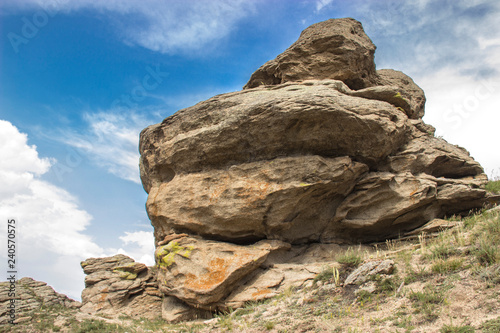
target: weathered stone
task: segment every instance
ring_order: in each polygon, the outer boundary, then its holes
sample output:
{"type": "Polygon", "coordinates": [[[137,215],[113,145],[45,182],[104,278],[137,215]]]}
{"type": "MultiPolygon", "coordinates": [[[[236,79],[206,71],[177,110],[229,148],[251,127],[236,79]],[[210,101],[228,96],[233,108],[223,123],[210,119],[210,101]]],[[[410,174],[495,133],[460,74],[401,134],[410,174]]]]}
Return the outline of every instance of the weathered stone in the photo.
{"type": "Polygon", "coordinates": [[[332,19],[312,25],[303,31],[297,41],[275,59],[267,62],[256,71],[251,77],[244,89],[254,88],[263,85],[275,85],[291,81],[295,82],[312,79],[333,79],[342,81],[353,89],[361,89],[375,84],[376,78],[374,59],[375,46],[365,33],[360,22],[350,18],[343,19],[332,19]]]}
{"type": "Polygon", "coordinates": [[[439,211],[436,201],[437,195],[437,183],[425,177],[419,177],[408,174],[400,174],[396,175],[389,173],[374,172],[368,174],[356,184],[354,190],[340,205],[332,222],[325,231],[322,236],[323,241],[341,241],[347,235],[348,239],[354,239],[368,241],[397,236],[408,230],[414,229],[437,215],[439,211]]]}
{"type": "Polygon", "coordinates": [[[243,306],[246,302],[255,301],[271,298],[291,287],[304,287],[308,281],[312,281],[322,270],[322,263],[313,262],[306,264],[276,264],[272,267],[268,269],[260,269],[240,282],[240,286],[231,293],[227,298],[223,300],[219,306],[221,308],[237,308],[243,306]]]}
{"type": "Polygon", "coordinates": [[[416,176],[409,173],[397,174],[378,172],[366,174],[357,184],[353,191],[342,203],[337,209],[335,217],[322,234],[322,241],[327,242],[341,241],[346,238],[361,241],[373,241],[401,236],[433,219],[467,212],[473,209],[481,208],[485,201],[486,191],[478,187],[483,181],[439,178],[423,174],[416,176]]]}
{"type": "Polygon", "coordinates": [[[164,296],[162,304],[162,318],[170,323],[174,323],[182,321],[192,320],[199,319],[211,318],[211,312],[206,310],[199,309],[191,307],[181,301],[175,297],[171,296],[164,296]]]}
{"type": "Polygon", "coordinates": [[[410,172],[415,175],[425,173],[437,177],[442,177],[455,179],[460,178],[477,176],[483,173],[483,170],[479,163],[473,159],[465,149],[455,145],[451,145],[443,139],[426,134],[418,136],[414,139],[410,141],[397,153],[388,157],[386,163],[380,166],[379,170],[385,170],[396,173],[405,172],[410,172]]]}
{"type": "Polygon", "coordinates": [[[368,281],[360,286],[354,293],[356,295],[358,295],[362,293],[360,292],[370,293],[370,294],[375,292],[377,290],[377,286],[375,282],[373,281],[368,281]]]}
{"type": "Polygon", "coordinates": [[[85,279],[85,288],[82,293],[82,304],[81,311],[90,314],[105,314],[112,317],[117,317],[121,315],[128,315],[132,317],[143,317],[153,319],[160,317],[162,309],[162,296],[158,289],[156,281],[155,272],[142,263],[137,263],[131,258],[121,254],[112,257],[100,258],[90,258],[82,262],[81,265],[87,275],[85,279]]]}
{"type": "MultiPolygon", "coordinates": [[[[408,101],[408,108],[404,108],[409,118],[414,119],[419,119],[423,117],[425,113],[425,106],[426,98],[422,89],[417,85],[414,82],[411,78],[402,72],[389,69],[377,70],[378,81],[376,85],[383,86],[391,86],[396,88],[400,96],[399,98],[408,101]]],[[[397,93],[394,97],[398,98],[397,93]]]]}
{"type": "Polygon", "coordinates": [[[277,239],[295,243],[317,241],[328,223],[333,217],[337,207],[351,190],[357,179],[368,170],[368,166],[353,161],[347,157],[333,159],[316,156],[301,156],[274,159],[270,161],[248,163],[233,166],[226,170],[209,170],[205,172],[178,175],[169,182],[151,189],[147,204],[149,216],[155,229],[156,239],[162,239],[170,233],[184,231],[213,238],[234,241],[253,241],[264,238],[277,239]]]}
{"type": "MultiPolygon", "coordinates": [[[[290,286],[305,286],[323,269],[325,260],[331,262],[343,243],[379,241],[400,236],[419,228],[416,232],[435,230],[426,222],[454,214],[464,214],[500,199],[483,190],[487,179],[480,165],[470,157],[467,151],[434,136],[435,128],[421,121],[425,111],[425,93],[405,74],[391,70],[376,71],[373,59],[375,47],[364,33],[360,23],[352,19],[323,21],[305,30],[297,42],[275,59],[266,63],[253,74],[243,91],[220,95],[183,110],[142,131],[140,141],[140,167],[142,184],[148,193],[147,211],[155,230],[157,275],[163,300],[162,315],[168,322],[203,316],[203,310],[221,310],[241,306],[248,301],[269,298],[290,286]]],[[[143,288],[137,281],[145,272],[142,266],[124,262],[118,263],[108,258],[105,271],[96,270],[89,261],[86,283],[101,294],[110,292],[99,289],[107,282],[116,290],[108,303],[118,304],[131,293],[139,293],[143,288]]],[[[349,277],[347,283],[357,283],[372,274],[387,274],[393,266],[383,262],[364,265],[356,277],[349,277]]]]}
{"type": "Polygon", "coordinates": [[[458,221],[453,221],[441,219],[436,218],[428,222],[424,225],[423,226],[405,234],[405,236],[413,236],[423,234],[429,234],[442,231],[448,229],[452,228],[460,224],[459,223],[458,221]]]}
{"type": "Polygon", "coordinates": [[[265,245],[258,246],[241,246],[228,243],[198,239],[191,237],[182,237],[156,249],[155,256],[159,268],[158,273],[159,288],[166,295],[175,297],[190,305],[210,310],[215,309],[214,304],[230,293],[235,287],[239,280],[259,267],[264,262],[270,250],[265,249],[265,245]]]}
{"type": "MultiPolygon", "coordinates": [[[[53,288],[47,285],[47,283],[38,281],[28,277],[24,277],[16,281],[14,289],[16,294],[15,301],[16,308],[15,317],[18,323],[31,320],[30,312],[42,308],[40,307],[61,306],[67,308],[79,308],[82,304],[69,298],[65,295],[55,292],[53,288]]],[[[0,324],[5,324],[11,320],[8,307],[12,298],[9,296],[10,290],[10,282],[0,282],[0,324]]]]}
{"type": "Polygon", "coordinates": [[[303,84],[284,84],[271,89],[261,88],[220,95],[178,112],[166,119],[160,124],[150,126],[142,131],[140,143],[141,161],[141,177],[145,190],[149,193],[152,187],[171,182],[177,175],[216,169],[223,171],[232,165],[274,159],[278,157],[318,155],[326,157],[336,157],[347,156],[373,167],[397,150],[408,141],[411,129],[406,113],[386,102],[347,95],[338,91],[338,81],[310,81],[303,84]]]}
{"type": "Polygon", "coordinates": [[[360,284],[366,282],[369,278],[378,274],[383,274],[388,275],[393,273],[394,267],[394,260],[384,260],[382,261],[372,261],[364,264],[359,267],[348,276],[345,281],[344,285],[356,284],[360,284]]]}

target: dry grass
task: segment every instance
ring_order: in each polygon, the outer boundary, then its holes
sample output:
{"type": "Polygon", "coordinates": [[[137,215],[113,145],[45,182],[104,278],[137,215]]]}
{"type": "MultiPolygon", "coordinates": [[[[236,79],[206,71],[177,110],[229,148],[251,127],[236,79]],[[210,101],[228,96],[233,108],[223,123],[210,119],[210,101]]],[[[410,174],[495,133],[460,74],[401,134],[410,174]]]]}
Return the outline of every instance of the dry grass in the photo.
{"type": "Polygon", "coordinates": [[[117,323],[105,323],[69,320],[62,326],[50,315],[29,326],[19,326],[8,332],[49,332],[53,331],[70,332],[186,332],[419,332],[500,332],[500,211],[479,214],[463,219],[457,228],[441,232],[437,237],[423,237],[414,241],[392,241],[371,251],[363,251],[354,247],[336,258],[341,266],[333,262],[318,275],[313,286],[300,289],[290,289],[275,298],[262,302],[249,304],[243,308],[218,315],[216,319],[209,322],[195,322],[170,325],[160,321],[135,320],[123,318],[117,323]],[[381,259],[392,258],[396,264],[396,272],[389,276],[376,276],[369,282],[375,285],[375,291],[355,293],[357,286],[339,287],[347,272],[365,260],[381,259]]]}

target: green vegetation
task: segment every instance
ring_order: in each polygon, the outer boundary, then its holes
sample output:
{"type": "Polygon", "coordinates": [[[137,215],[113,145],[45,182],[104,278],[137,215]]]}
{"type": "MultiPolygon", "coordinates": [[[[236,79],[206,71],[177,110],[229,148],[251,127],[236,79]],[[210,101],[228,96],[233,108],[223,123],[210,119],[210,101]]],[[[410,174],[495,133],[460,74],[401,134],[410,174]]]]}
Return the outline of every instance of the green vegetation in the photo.
{"type": "Polygon", "coordinates": [[[361,251],[353,248],[348,248],[348,250],[344,253],[336,257],[335,260],[339,263],[345,266],[354,268],[358,266],[363,260],[361,251]]]}
{"type": "Polygon", "coordinates": [[[127,332],[124,328],[116,324],[109,324],[103,321],[97,320],[88,320],[88,319],[81,322],[72,332],[77,333],[96,333],[103,332],[101,333],[110,332],[127,332]]]}
{"type": "Polygon", "coordinates": [[[408,298],[413,301],[413,305],[416,313],[422,313],[426,319],[431,321],[437,319],[439,312],[439,305],[444,304],[445,300],[444,296],[442,291],[433,288],[429,285],[427,285],[422,292],[411,292],[408,298]]]}
{"type": "Polygon", "coordinates": [[[452,258],[447,260],[439,259],[434,262],[434,263],[431,267],[432,272],[439,273],[437,274],[442,274],[456,271],[462,268],[463,263],[463,259],[459,258],[452,258]]]}
{"type": "Polygon", "coordinates": [[[440,329],[440,333],[474,333],[475,331],[476,330],[472,327],[468,325],[462,326],[445,325],[440,329]]]}
{"type": "Polygon", "coordinates": [[[489,181],[486,186],[486,190],[490,191],[491,192],[496,194],[500,193],[500,180],[495,180],[497,181],[489,181]]]}
{"type": "Polygon", "coordinates": [[[500,317],[498,317],[495,319],[489,320],[483,323],[482,327],[481,325],[482,331],[484,333],[496,333],[500,332],[500,317]]]}
{"type": "MultiPolygon", "coordinates": [[[[287,288],[278,295],[267,300],[250,302],[241,308],[220,313],[208,323],[202,321],[176,324],[169,324],[160,319],[155,320],[139,319],[121,316],[117,319],[97,318],[78,321],[75,316],[76,310],[59,307],[44,307],[29,314],[31,321],[13,327],[0,325],[0,332],[128,332],[133,333],[156,332],[278,332],[389,332],[438,331],[442,333],[500,332],[500,317],[493,319],[469,320],[473,318],[490,318],[500,305],[498,295],[500,284],[500,212],[481,212],[463,219],[451,218],[458,226],[440,233],[413,240],[396,240],[388,242],[384,248],[374,247],[373,251],[363,250],[359,247],[351,247],[334,258],[341,266],[333,262],[327,262],[312,284],[287,288]],[[397,268],[391,275],[374,275],[360,288],[352,285],[341,287],[348,274],[363,261],[393,259],[397,268]],[[467,311],[454,311],[465,306],[467,311]]],[[[189,256],[190,250],[173,241],[166,249],[160,249],[161,259],[171,253],[189,256]]]]}

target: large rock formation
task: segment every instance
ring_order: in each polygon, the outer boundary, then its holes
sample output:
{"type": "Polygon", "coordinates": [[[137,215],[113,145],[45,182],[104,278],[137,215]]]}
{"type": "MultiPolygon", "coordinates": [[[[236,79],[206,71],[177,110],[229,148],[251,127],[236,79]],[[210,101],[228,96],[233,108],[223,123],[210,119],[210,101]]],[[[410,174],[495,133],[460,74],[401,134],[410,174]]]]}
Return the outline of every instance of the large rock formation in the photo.
{"type": "Polygon", "coordinates": [[[43,307],[59,306],[62,308],[71,308],[75,309],[80,307],[81,303],[69,298],[65,295],[58,293],[44,282],[38,281],[28,277],[24,277],[16,281],[14,286],[10,281],[0,283],[0,324],[5,324],[14,320],[14,323],[31,320],[32,312],[43,307]]]}
{"type": "Polygon", "coordinates": [[[142,131],[140,140],[141,178],[148,195],[147,211],[155,230],[157,245],[156,256],[160,289],[165,296],[163,316],[170,320],[192,316],[194,308],[211,310],[240,305],[249,300],[270,297],[287,286],[310,280],[318,270],[317,260],[311,259],[306,266],[299,262],[314,244],[325,244],[378,241],[403,235],[435,219],[481,207],[488,199],[483,186],[487,179],[480,165],[463,149],[434,136],[434,127],[423,123],[425,100],[424,92],[405,74],[391,70],[376,71],[373,59],[375,46],[365,34],[360,23],[352,19],[339,19],[322,22],[309,27],[289,49],[264,65],[253,74],[243,91],[220,95],[183,110],[142,131]]]}

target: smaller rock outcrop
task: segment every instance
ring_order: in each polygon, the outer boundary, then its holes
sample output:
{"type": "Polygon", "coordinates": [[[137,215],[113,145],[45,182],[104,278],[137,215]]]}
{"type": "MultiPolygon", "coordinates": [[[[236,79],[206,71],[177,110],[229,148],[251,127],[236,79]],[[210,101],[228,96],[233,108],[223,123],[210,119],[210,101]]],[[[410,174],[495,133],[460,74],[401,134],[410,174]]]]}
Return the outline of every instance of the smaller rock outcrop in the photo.
{"type": "MultiPolygon", "coordinates": [[[[68,308],[79,308],[81,303],[69,298],[65,295],[58,293],[44,282],[37,281],[29,277],[25,277],[15,282],[15,314],[16,320],[30,320],[30,312],[45,306],[60,306],[68,308]]],[[[0,324],[5,324],[11,320],[9,311],[9,307],[12,297],[8,296],[11,288],[11,282],[0,282],[0,324]]]]}
{"type": "Polygon", "coordinates": [[[256,71],[252,75],[244,89],[254,88],[263,85],[276,85],[291,81],[295,82],[312,79],[318,80],[327,79],[333,79],[343,81],[352,89],[357,90],[375,85],[377,81],[374,60],[375,46],[363,30],[361,23],[351,18],[332,19],[314,24],[303,31],[297,41],[275,59],[267,62],[256,71]]]}
{"type": "Polygon", "coordinates": [[[117,317],[120,315],[127,315],[133,317],[143,317],[153,319],[158,318],[161,314],[161,310],[162,298],[157,286],[154,270],[141,263],[136,262],[131,258],[120,254],[112,257],[100,258],[90,258],[80,263],[86,275],[85,280],[85,288],[82,293],[82,304],[81,311],[85,313],[94,314],[105,314],[112,317],[117,317]]]}
{"type": "Polygon", "coordinates": [[[364,264],[359,267],[355,270],[348,276],[344,282],[344,285],[348,285],[361,284],[367,281],[374,276],[379,275],[388,275],[393,273],[394,269],[394,260],[382,260],[380,261],[371,261],[364,264]]]}

